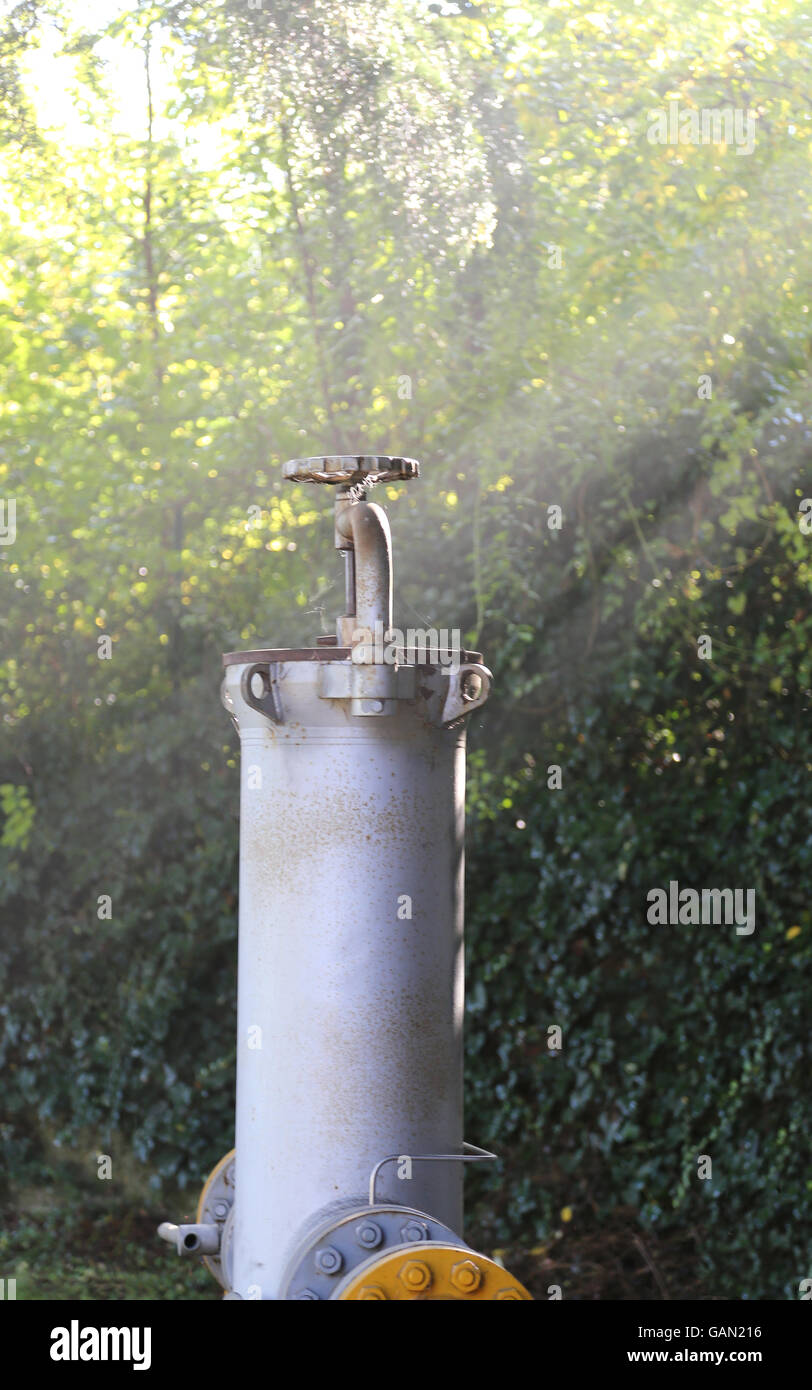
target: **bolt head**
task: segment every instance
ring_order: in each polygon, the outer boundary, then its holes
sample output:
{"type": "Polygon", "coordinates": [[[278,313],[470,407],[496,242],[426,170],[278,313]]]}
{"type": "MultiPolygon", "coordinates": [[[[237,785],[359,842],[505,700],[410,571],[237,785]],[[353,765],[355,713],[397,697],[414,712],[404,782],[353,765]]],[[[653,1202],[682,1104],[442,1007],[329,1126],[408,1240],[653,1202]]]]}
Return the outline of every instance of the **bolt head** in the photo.
{"type": "Polygon", "coordinates": [[[358,1296],[358,1300],[371,1301],[384,1301],[388,1299],[386,1292],[378,1285],[365,1285],[360,1290],[358,1296]]]}
{"type": "Polygon", "coordinates": [[[424,1261],[407,1261],[399,1271],[398,1277],[411,1291],[418,1292],[428,1288],[432,1280],[431,1270],[424,1261]]]}
{"type": "Polygon", "coordinates": [[[223,1219],[228,1215],[229,1209],[229,1204],[224,1201],[218,1201],[214,1203],[213,1210],[216,1219],[223,1219]]]}
{"type": "Polygon", "coordinates": [[[478,1289],[482,1281],[481,1271],[473,1260],[465,1260],[455,1264],[452,1268],[450,1277],[452,1283],[457,1289],[465,1294],[471,1294],[478,1289]]]}
{"type": "Polygon", "coordinates": [[[413,1220],[406,1223],[401,1229],[401,1237],[404,1243],[415,1243],[428,1240],[428,1230],[424,1223],[413,1220]]]}
{"type": "Polygon", "coordinates": [[[378,1223],[373,1221],[364,1221],[357,1227],[355,1232],[358,1243],[365,1249],[375,1249],[383,1242],[383,1233],[382,1229],[378,1223]]]}
{"type": "Polygon", "coordinates": [[[498,1291],[495,1297],[497,1301],[512,1300],[516,1300],[523,1301],[522,1296],[519,1291],[513,1288],[507,1288],[498,1291]]]}
{"type": "Polygon", "coordinates": [[[341,1269],[344,1262],[340,1252],[335,1246],[324,1246],[315,1253],[315,1264],[319,1272],[329,1275],[336,1275],[341,1269]]]}
{"type": "Polygon", "coordinates": [[[315,1292],[309,1288],[305,1288],[293,1296],[293,1301],[320,1301],[320,1296],[315,1292]]]}

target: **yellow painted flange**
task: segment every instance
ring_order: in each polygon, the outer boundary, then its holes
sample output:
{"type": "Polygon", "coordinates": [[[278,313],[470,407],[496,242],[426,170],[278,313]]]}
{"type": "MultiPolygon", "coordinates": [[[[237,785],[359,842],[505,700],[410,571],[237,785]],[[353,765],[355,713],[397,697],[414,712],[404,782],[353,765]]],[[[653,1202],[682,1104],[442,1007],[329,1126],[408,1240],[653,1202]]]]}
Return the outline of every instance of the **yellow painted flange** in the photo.
{"type": "MultiPolygon", "coordinates": [[[[213,1168],[204,1183],[198,1203],[195,1221],[199,1224],[212,1219],[211,1214],[204,1215],[204,1210],[213,1187],[235,1157],[235,1149],[231,1149],[213,1168]]],[[[202,1261],[209,1272],[224,1289],[228,1287],[222,1271],[222,1267],[219,1257],[202,1256],[202,1261]]]]}
{"type": "Polygon", "coordinates": [[[457,1246],[428,1241],[399,1246],[367,1261],[349,1277],[333,1296],[338,1300],[365,1301],[411,1300],[434,1301],[474,1301],[533,1300],[521,1283],[494,1261],[476,1252],[457,1246]]]}

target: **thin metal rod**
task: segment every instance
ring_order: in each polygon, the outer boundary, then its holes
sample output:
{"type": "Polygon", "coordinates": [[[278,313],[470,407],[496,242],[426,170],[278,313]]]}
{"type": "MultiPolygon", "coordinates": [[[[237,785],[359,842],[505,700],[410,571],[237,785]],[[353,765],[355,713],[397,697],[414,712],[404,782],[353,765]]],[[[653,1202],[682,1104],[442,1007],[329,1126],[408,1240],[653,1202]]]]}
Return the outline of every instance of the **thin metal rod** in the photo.
{"type": "Polygon", "coordinates": [[[467,1151],[462,1154],[430,1154],[410,1155],[404,1154],[390,1155],[378,1161],[374,1167],[370,1176],[369,1197],[369,1205],[374,1206],[377,1200],[375,1194],[376,1182],[380,1170],[385,1164],[407,1158],[412,1162],[417,1161],[449,1161],[458,1162],[493,1161],[497,1160],[497,1155],[473,1145],[463,1142],[463,1149],[467,1151]]]}

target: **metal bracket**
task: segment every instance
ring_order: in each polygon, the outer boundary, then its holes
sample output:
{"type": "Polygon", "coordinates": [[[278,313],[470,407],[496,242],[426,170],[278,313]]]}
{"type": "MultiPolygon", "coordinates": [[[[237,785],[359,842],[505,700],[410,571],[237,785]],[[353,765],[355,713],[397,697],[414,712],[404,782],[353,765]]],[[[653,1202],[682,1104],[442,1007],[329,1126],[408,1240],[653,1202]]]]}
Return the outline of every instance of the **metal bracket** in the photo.
{"type": "Polygon", "coordinates": [[[465,663],[449,675],[449,686],[439,723],[447,727],[457,722],[484,704],[490,694],[492,674],[485,666],[477,663],[465,663]]]}
{"type": "Polygon", "coordinates": [[[467,1152],[460,1154],[428,1154],[408,1155],[404,1153],[387,1156],[378,1161],[372,1170],[370,1177],[369,1192],[369,1205],[374,1206],[377,1202],[375,1194],[375,1189],[379,1172],[384,1165],[391,1162],[397,1162],[408,1156],[411,1162],[420,1161],[444,1161],[459,1162],[492,1161],[497,1160],[497,1155],[473,1145],[463,1142],[463,1148],[467,1152]]]}
{"type": "Polygon", "coordinates": [[[241,680],[241,693],[244,700],[250,707],[263,714],[273,722],[280,723],[284,722],[279,682],[278,663],[253,664],[244,671],[241,680]],[[261,682],[261,689],[258,694],[254,687],[261,682]]]}

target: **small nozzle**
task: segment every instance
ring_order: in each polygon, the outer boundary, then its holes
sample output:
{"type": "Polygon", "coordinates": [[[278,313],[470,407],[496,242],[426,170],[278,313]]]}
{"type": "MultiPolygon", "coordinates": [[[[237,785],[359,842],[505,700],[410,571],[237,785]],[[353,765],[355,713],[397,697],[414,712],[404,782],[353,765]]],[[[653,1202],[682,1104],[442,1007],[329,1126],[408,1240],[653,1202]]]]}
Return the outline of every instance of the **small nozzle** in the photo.
{"type": "Polygon", "coordinates": [[[164,1222],[159,1225],[157,1233],[161,1239],[175,1246],[178,1254],[185,1256],[218,1254],[220,1247],[220,1227],[213,1223],[206,1223],[178,1225],[168,1222],[164,1222]]]}

